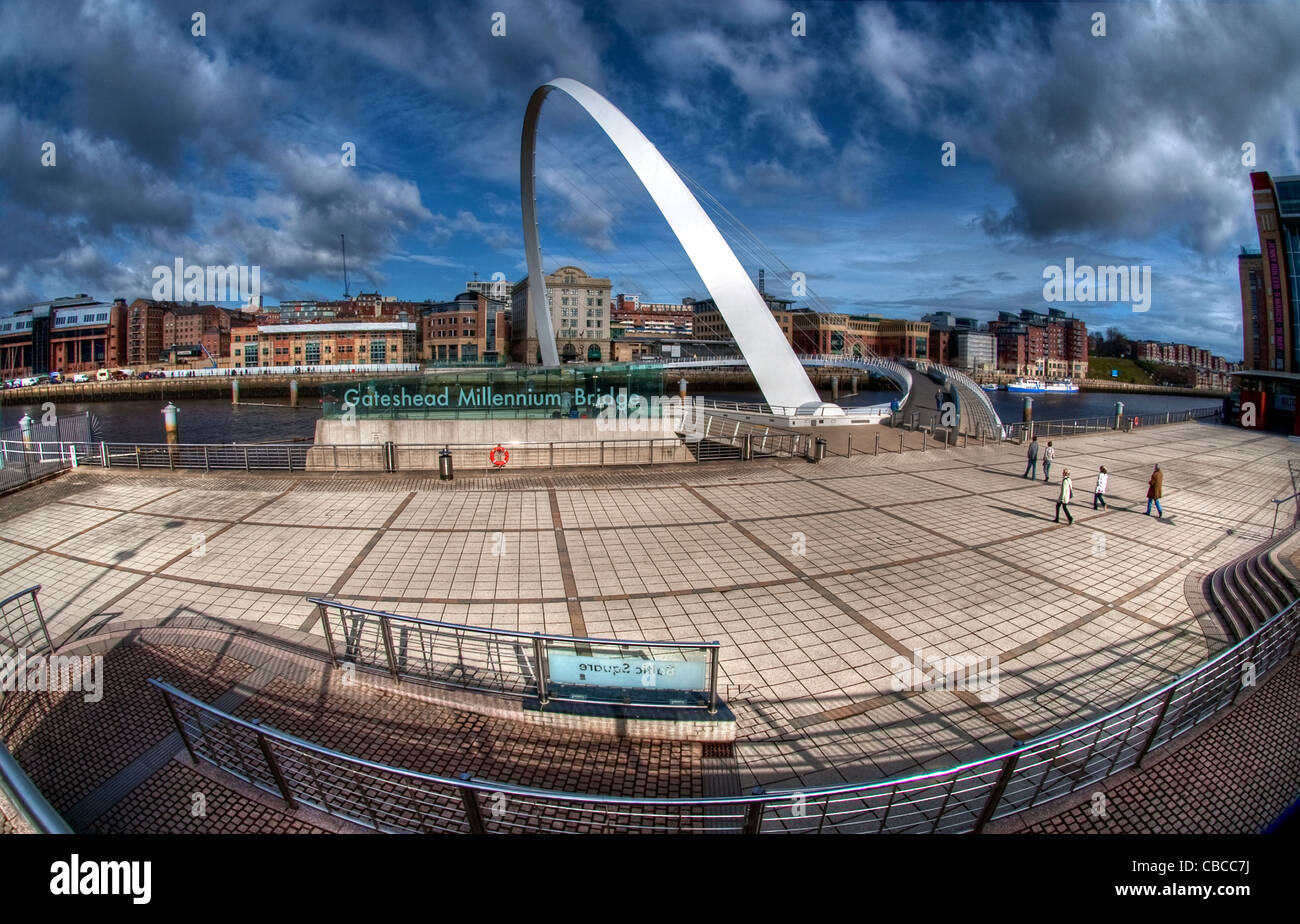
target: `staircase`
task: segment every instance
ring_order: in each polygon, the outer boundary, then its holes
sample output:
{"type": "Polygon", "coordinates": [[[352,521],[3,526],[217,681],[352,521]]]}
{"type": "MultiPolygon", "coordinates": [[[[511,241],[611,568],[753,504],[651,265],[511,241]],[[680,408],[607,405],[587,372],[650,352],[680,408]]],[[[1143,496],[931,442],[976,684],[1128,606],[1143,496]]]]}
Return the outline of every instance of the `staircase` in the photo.
{"type": "Polygon", "coordinates": [[[1278,547],[1296,535],[1288,531],[1254,550],[1225,564],[1209,574],[1201,581],[1201,591],[1206,604],[1223,630],[1228,645],[1235,644],[1251,634],[1276,613],[1300,597],[1300,585],[1278,559],[1278,547]]]}

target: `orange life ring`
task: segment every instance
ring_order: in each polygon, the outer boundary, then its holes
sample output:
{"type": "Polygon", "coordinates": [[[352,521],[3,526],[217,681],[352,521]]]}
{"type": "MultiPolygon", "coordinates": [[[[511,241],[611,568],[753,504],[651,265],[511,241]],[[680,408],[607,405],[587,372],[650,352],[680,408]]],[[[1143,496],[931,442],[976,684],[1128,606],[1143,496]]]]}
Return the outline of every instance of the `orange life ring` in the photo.
{"type": "Polygon", "coordinates": [[[509,460],[509,451],[499,444],[489,452],[489,460],[495,467],[501,467],[507,464],[509,460]]]}

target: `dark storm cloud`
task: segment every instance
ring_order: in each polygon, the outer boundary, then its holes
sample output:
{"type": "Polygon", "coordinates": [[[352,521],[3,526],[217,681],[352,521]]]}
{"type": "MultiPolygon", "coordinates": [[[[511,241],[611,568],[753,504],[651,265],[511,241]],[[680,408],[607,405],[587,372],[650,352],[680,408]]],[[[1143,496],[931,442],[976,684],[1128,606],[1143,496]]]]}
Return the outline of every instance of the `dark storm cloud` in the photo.
{"type": "Polygon", "coordinates": [[[1010,210],[985,215],[988,232],[1045,238],[1076,229],[1143,238],[1175,227],[1182,241],[1204,254],[1223,249],[1249,220],[1246,170],[1241,161],[1243,141],[1257,144],[1260,168],[1295,160],[1299,152],[1296,98],[1300,90],[1300,21],[1293,3],[1279,1],[1242,4],[1194,3],[1099,5],[1108,15],[1106,37],[1091,36],[1092,7],[1069,3],[1057,7],[1050,25],[1018,8],[987,8],[983,28],[953,36],[932,23],[907,22],[889,6],[865,5],[857,12],[862,43],[857,65],[883,95],[893,119],[956,143],[962,152],[986,159],[1017,201],[1010,210]]]}

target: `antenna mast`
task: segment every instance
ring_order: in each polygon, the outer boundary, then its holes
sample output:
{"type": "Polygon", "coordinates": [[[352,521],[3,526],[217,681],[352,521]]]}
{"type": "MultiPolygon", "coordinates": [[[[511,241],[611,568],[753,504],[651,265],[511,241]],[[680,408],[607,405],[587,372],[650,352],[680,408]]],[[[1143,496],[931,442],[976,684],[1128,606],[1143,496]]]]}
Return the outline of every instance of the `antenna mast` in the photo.
{"type": "Polygon", "coordinates": [[[345,287],[345,299],[350,299],[350,290],[347,271],[346,260],[346,244],[345,235],[340,234],[341,241],[345,287]]]}

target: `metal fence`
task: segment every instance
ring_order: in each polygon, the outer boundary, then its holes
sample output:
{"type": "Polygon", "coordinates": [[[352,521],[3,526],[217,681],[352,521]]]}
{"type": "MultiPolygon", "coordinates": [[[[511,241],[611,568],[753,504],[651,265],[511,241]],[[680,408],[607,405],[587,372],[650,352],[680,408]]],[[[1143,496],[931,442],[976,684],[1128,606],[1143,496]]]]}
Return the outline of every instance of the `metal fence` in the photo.
{"type": "Polygon", "coordinates": [[[1002,754],[952,768],[872,783],[765,792],[760,787],[747,796],[680,799],[611,797],[568,793],[476,780],[467,774],[455,779],[390,767],[330,750],[218,710],[159,680],[150,682],[162,692],[192,757],[215,765],[295,805],[302,803],[383,831],[691,833],[979,833],[989,823],[1086,788],[1122,770],[1138,766],[1144,756],[1232,705],[1244,690],[1248,664],[1259,678],[1292,654],[1300,637],[1300,600],[1281,610],[1253,634],[1171,683],[1123,707],[1077,727],[1042,737],[1002,754]]]}
{"type": "Polygon", "coordinates": [[[1214,406],[1185,410],[1142,415],[1125,415],[1118,418],[1113,414],[1106,416],[1078,419],[1038,420],[1004,425],[1004,439],[1021,443],[1029,436],[1037,435],[1041,438],[1067,436],[1110,430],[1129,432],[1142,427],[1184,422],[1190,420],[1222,420],[1222,406],[1214,406]]]}
{"type": "Polygon", "coordinates": [[[361,670],[388,673],[398,681],[407,680],[536,700],[544,706],[554,701],[674,709],[699,709],[717,713],[718,642],[638,641],[599,639],[479,627],[417,618],[353,606],[325,598],[308,597],[315,604],[333,664],[351,663],[361,670]]]}
{"type": "Polygon", "coordinates": [[[0,429],[0,492],[64,470],[73,465],[74,446],[80,445],[83,456],[86,445],[94,441],[95,422],[93,417],[88,413],[60,416],[47,423],[25,415],[22,424],[0,429]]]}
{"type": "MultiPolygon", "coordinates": [[[[36,585],[10,595],[0,601],[0,705],[4,702],[6,691],[15,686],[12,675],[27,668],[24,658],[52,652],[53,646],[38,598],[40,586],[36,585]]],[[[7,742],[0,740],[0,810],[15,812],[22,827],[40,833],[72,833],[70,828],[9,752],[7,742]]]]}

